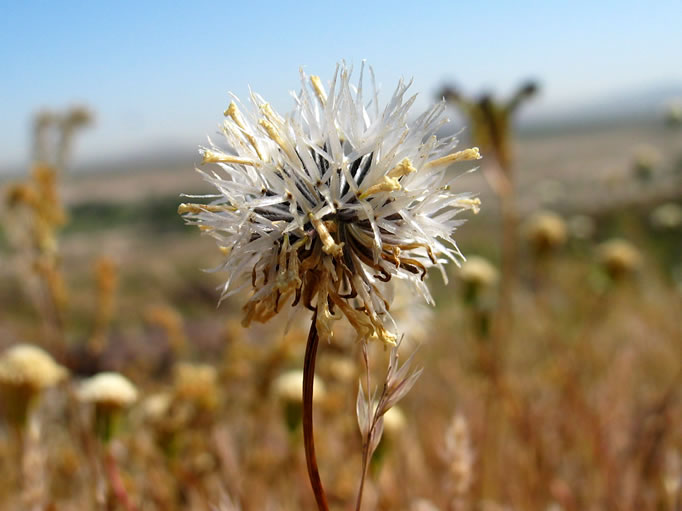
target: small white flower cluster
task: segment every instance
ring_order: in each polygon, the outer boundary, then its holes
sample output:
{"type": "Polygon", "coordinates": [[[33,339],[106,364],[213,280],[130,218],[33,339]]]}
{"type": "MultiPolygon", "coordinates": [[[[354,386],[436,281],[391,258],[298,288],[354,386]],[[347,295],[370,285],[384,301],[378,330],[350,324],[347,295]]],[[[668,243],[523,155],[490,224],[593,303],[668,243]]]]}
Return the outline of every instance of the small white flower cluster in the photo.
{"type": "Polygon", "coordinates": [[[134,385],[126,378],[119,373],[109,372],[102,372],[84,381],[79,389],[78,396],[81,401],[94,403],[98,405],[110,406],[118,408],[124,408],[130,406],[137,400],[138,392],[134,385]]]}
{"type": "Polygon", "coordinates": [[[36,392],[54,385],[65,378],[68,373],[66,369],[55,362],[51,356],[44,350],[35,346],[26,344],[16,344],[0,355],[0,385],[24,386],[36,392]]]}
{"type": "Polygon", "coordinates": [[[368,91],[363,82],[365,71],[363,64],[357,85],[351,84],[351,68],[339,64],[327,92],[318,77],[301,74],[302,90],[294,96],[297,108],[287,118],[278,114],[258,94],[251,94],[252,110],[240,109],[236,97],[225,112],[224,132],[228,148],[223,149],[213,144],[202,150],[204,162],[217,164],[215,171],[201,174],[218,189],[219,194],[201,197],[214,199],[208,204],[181,204],[179,212],[217,240],[226,256],[220,268],[229,274],[223,290],[223,298],[249,287],[253,292],[245,307],[244,325],[254,320],[264,322],[276,314],[289,299],[317,311],[317,327],[322,335],[331,335],[331,320],[346,316],[362,338],[378,338],[393,344],[396,336],[384,326],[392,321],[388,312],[391,292],[385,284],[394,277],[411,282],[429,303],[433,301],[423,280],[428,269],[462,257],[451,234],[462,221],[455,216],[464,209],[477,211],[480,203],[472,194],[454,194],[445,173],[450,163],[481,158],[476,148],[455,152],[455,137],[436,138],[436,131],[444,125],[445,102],[440,102],[413,120],[407,115],[417,95],[406,98],[409,85],[400,81],[387,105],[381,108],[374,84],[368,91]]]}

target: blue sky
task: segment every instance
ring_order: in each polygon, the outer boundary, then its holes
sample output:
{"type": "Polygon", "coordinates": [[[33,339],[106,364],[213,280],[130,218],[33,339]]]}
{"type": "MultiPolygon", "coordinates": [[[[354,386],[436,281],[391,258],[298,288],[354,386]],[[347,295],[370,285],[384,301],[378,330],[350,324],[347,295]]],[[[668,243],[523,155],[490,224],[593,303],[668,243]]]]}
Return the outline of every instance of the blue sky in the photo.
{"type": "Polygon", "coordinates": [[[288,111],[292,104],[288,91],[298,88],[298,67],[328,80],[340,58],[357,65],[364,58],[375,68],[378,80],[389,91],[400,76],[415,77],[414,89],[421,92],[420,107],[431,101],[439,85],[450,79],[472,93],[484,88],[505,93],[526,77],[537,77],[544,87],[538,108],[554,109],[610,94],[667,83],[682,83],[682,2],[676,1],[650,3],[621,1],[523,2],[376,2],[247,2],[16,2],[0,0],[0,168],[27,161],[30,115],[39,107],[61,108],[76,103],[89,104],[97,113],[97,125],[78,140],[75,157],[79,162],[147,152],[166,147],[190,151],[215,132],[230,91],[245,97],[249,85],[281,110],[288,111]]]}

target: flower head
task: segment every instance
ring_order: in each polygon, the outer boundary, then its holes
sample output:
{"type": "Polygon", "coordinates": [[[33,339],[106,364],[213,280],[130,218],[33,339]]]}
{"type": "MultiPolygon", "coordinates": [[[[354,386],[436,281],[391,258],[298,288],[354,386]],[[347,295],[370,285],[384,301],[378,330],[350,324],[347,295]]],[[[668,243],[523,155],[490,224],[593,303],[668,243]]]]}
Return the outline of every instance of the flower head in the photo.
{"type": "Polygon", "coordinates": [[[201,364],[182,362],[175,366],[174,371],[174,388],[176,396],[180,399],[195,403],[206,409],[214,409],[218,404],[219,398],[218,375],[216,368],[208,364],[201,364]]]}
{"type": "Polygon", "coordinates": [[[82,402],[94,404],[94,415],[93,424],[94,432],[102,442],[107,443],[112,440],[119,430],[121,416],[127,408],[133,404],[138,398],[138,392],[136,388],[127,378],[116,372],[102,372],[83,381],[78,390],[78,397],[82,402]]]}
{"type": "Polygon", "coordinates": [[[0,384],[12,386],[24,386],[36,391],[55,385],[67,375],[66,369],[56,363],[50,355],[40,348],[31,345],[19,344],[8,349],[0,358],[0,384]]]}
{"type": "Polygon", "coordinates": [[[540,255],[545,254],[559,247],[565,243],[567,236],[566,224],[560,216],[553,212],[549,211],[538,211],[525,221],[523,226],[524,234],[526,238],[533,248],[536,254],[540,255]]]}
{"type": "Polygon", "coordinates": [[[413,120],[407,116],[416,96],[405,97],[410,84],[400,82],[386,106],[380,106],[375,86],[368,91],[363,83],[364,65],[356,85],[351,84],[351,69],[340,64],[327,91],[319,77],[307,77],[301,71],[302,89],[295,97],[296,109],[284,118],[257,94],[251,94],[252,110],[242,111],[236,102],[230,103],[222,129],[228,147],[224,149],[212,144],[202,150],[204,162],[217,164],[214,171],[203,176],[219,190],[210,204],[182,204],[178,211],[216,239],[226,255],[221,268],[230,273],[222,291],[224,297],[250,287],[253,292],[245,307],[244,325],[254,321],[265,322],[279,312],[288,300],[317,311],[317,328],[322,335],[331,335],[331,320],[345,316],[362,338],[377,338],[392,343],[396,336],[389,331],[390,320],[387,282],[394,278],[410,281],[428,301],[432,301],[424,281],[428,268],[455,261],[460,255],[451,233],[462,221],[454,217],[462,210],[477,209],[480,202],[470,194],[454,194],[445,178],[446,167],[454,162],[481,158],[476,148],[455,152],[455,137],[437,138],[435,133],[448,121],[442,118],[446,105],[441,102],[413,120]]]}
{"type": "Polygon", "coordinates": [[[600,244],[597,248],[597,255],[599,261],[611,278],[615,280],[619,280],[635,272],[642,265],[642,257],[638,249],[628,241],[623,239],[614,238],[600,244]]]}
{"type": "Polygon", "coordinates": [[[111,372],[103,372],[92,377],[83,382],[79,390],[78,395],[81,401],[118,408],[125,408],[131,405],[137,400],[138,394],[137,390],[133,384],[126,378],[119,373],[111,372]]]}
{"type": "Polygon", "coordinates": [[[470,256],[462,266],[458,274],[460,279],[467,284],[479,288],[487,288],[495,285],[499,278],[499,272],[496,267],[485,258],[478,256],[470,256]]]}
{"type": "Polygon", "coordinates": [[[0,400],[3,406],[4,413],[9,423],[20,428],[25,428],[30,413],[42,391],[57,384],[69,374],[66,369],[55,362],[47,352],[38,347],[26,344],[19,344],[11,347],[0,355],[0,400]]]}

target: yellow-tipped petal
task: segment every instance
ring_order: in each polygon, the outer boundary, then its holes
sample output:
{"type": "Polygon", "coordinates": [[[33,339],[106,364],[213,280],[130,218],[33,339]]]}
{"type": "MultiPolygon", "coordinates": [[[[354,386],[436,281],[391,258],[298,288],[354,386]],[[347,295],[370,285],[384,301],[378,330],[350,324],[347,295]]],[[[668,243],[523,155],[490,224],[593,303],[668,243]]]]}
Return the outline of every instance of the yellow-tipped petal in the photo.
{"type": "Polygon", "coordinates": [[[466,161],[477,160],[482,158],[478,147],[471,148],[456,152],[426,163],[425,167],[438,167],[461,161],[466,161]]]}
{"type": "Polygon", "coordinates": [[[211,212],[215,213],[222,212],[233,212],[238,209],[231,206],[223,205],[209,205],[190,203],[181,203],[178,207],[178,214],[182,215],[189,213],[196,214],[204,212],[211,212]]]}
{"type": "Polygon", "coordinates": [[[241,129],[244,135],[252,146],[255,151],[260,159],[264,160],[264,159],[256,140],[254,136],[247,131],[246,126],[236,105],[233,100],[228,107],[224,112],[225,117],[231,118],[236,125],[241,129]]]}
{"type": "Polygon", "coordinates": [[[259,162],[254,161],[249,159],[243,158],[209,150],[204,150],[202,163],[225,163],[245,165],[252,166],[260,166],[259,162]]]}
{"type": "Polygon", "coordinates": [[[418,171],[412,164],[411,160],[409,158],[405,158],[394,168],[387,173],[388,177],[395,178],[399,178],[409,174],[418,171]]]}
{"type": "Polygon", "coordinates": [[[327,100],[327,96],[321,81],[320,77],[316,75],[310,76],[310,81],[317,96],[320,102],[324,106],[327,100]]]}
{"type": "Polygon", "coordinates": [[[297,161],[298,158],[281,136],[277,129],[273,123],[266,119],[259,120],[259,125],[265,130],[267,134],[284,152],[288,156],[291,161],[297,161]]]}
{"type": "Polygon", "coordinates": [[[478,198],[462,198],[457,201],[459,205],[463,207],[470,208],[474,214],[478,214],[480,211],[481,200],[478,198]]]}
{"type": "Polygon", "coordinates": [[[375,194],[382,192],[388,192],[400,190],[402,188],[398,180],[394,177],[390,177],[386,175],[381,182],[371,186],[365,191],[360,194],[360,198],[363,199],[375,194]]]}
{"type": "Polygon", "coordinates": [[[311,213],[309,213],[309,217],[313,225],[318,233],[323,244],[322,248],[325,253],[336,257],[342,256],[344,243],[336,243],[324,222],[318,219],[311,213]]]}

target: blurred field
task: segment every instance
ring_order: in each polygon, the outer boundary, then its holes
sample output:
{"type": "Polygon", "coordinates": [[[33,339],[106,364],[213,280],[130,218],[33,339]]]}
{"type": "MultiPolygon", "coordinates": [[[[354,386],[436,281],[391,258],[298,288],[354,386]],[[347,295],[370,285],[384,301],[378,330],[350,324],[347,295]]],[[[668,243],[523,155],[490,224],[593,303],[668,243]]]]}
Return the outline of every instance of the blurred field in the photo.
{"type": "MultiPolygon", "coordinates": [[[[467,304],[456,267],[449,268],[451,282],[446,286],[436,273],[429,275],[438,307],[409,303],[405,306],[406,344],[424,343],[416,357],[424,373],[400,406],[406,423],[386,432],[372,467],[364,510],[681,510],[682,446],[682,222],[666,227],[651,221],[652,212],[665,202],[682,206],[682,131],[667,129],[661,121],[645,120],[630,123],[525,132],[518,138],[516,172],[520,215],[524,218],[541,208],[556,211],[568,222],[569,241],[551,254],[540,257],[522,241],[518,282],[514,289],[512,319],[500,345],[491,343],[479,321],[495,314],[494,290],[476,307],[467,304]],[[628,239],[642,253],[642,266],[622,282],[609,277],[596,261],[596,245],[613,237],[628,239]],[[649,145],[660,156],[648,177],[639,180],[632,169],[640,145],[649,145]]],[[[142,395],[125,419],[113,449],[128,496],[139,509],[313,510],[295,411],[276,390],[275,379],[287,370],[301,368],[309,313],[300,312],[287,323],[286,317],[245,330],[240,327],[240,298],[216,306],[224,275],[200,271],[220,264],[214,241],[185,226],[176,212],[180,193],[209,193],[190,163],[179,167],[65,176],[60,189],[70,217],[60,236],[60,257],[68,290],[68,334],[63,344],[48,341],[4,235],[0,242],[0,351],[19,341],[41,345],[72,370],[73,378],[44,395],[34,421],[42,430],[33,448],[41,471],[39,484],[26,479],[26,468],[7,428],[0,429],[0,509],[22,509],[29,489],[57,510],[94,509],[103,479],[86,411],[74,398],[77,379],[101,370],[119,370],[136,384],[142,395]],[[111,325],[99,350],[87,351],[98,306],[93,265],[103,255],[115,263],[117,278],[111,325]],[[217,373],[205,378],[176,368],[180,361],[209,364],[217,373]],[[159,392],[170,402],[158,413],[159,392]]],[[[318,458],[333,509],[352,509],[361,463],[355,404],[360,354],[350,332],[340,324],[335,343],[320,346],[318,375],[328,389],[316,415],[318,458]]],[[[461,252],[499,262],[498,204],[480,171],[460,178],[461,191],[478,191],[483,203],[480,215],[470,215],[458,235],[461,252]]],[[[377,345],[372,357],[380,383],[385,353],[377,345]]],[[[119,501],[102,504],[123,509],[119,501]]]]}

